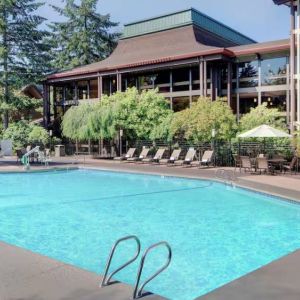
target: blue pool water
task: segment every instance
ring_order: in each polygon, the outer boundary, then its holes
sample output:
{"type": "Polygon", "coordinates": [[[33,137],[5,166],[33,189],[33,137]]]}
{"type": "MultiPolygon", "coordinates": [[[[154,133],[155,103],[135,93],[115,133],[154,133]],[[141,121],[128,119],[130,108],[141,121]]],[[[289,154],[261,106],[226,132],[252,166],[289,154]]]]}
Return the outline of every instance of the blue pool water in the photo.
{"type": "MultiPolygon", "coordinates": [[[[189,300],[204,294],[299,248],[300,244],[300,206],[271,197],[238,188],[232,189],[222,184],[205,181],[90,170],[76,170],[42,173],[16,174],[0,174],[0,240],[14,244],[97,273],[102,273],[111,247],[116,239],[133,233],[141,238],[143,250],[150,245],[162,240],[168,241],[173,249],[173,260],[167,271],[148,285],[146,289],[171,299],[189,300]]],[[[166,252],[162,249],[152,253],[146,263],[143,278],[152,273],[165,259],[166,252]]],[[[117,279],[134,285],[137,269],[137,262],[120,273],[117,279]]],[[[119,248],[113,267],[122,262],[134,251],[134,244],[128,243],[119,248]]]]}

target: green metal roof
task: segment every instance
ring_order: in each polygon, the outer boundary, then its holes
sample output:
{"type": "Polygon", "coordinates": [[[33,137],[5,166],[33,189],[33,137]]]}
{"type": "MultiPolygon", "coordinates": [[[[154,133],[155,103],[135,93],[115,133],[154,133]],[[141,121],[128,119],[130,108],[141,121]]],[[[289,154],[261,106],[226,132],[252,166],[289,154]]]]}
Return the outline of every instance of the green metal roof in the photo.
{"type": "Polygon", "coordinates": [[[202,13],[195,9],[191,8],[186,10],[176,12],[152,18],[131,23],[125,25],[124,31],[122,38],[124,39],[147,34],[157,32],[188,25],[195,25],[201,28],[220,36],[225,39],[240,45],[255,43],[254,40],[223,24],[208,16],[202,13]]]}

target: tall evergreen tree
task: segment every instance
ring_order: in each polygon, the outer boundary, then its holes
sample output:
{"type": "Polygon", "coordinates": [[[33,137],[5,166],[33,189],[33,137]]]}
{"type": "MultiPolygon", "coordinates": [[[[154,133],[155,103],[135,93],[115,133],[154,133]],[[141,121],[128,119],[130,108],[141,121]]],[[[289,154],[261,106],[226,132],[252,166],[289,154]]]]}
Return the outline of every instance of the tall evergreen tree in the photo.
{"type": "MultiPolygon", "coordinates": [[[[48,33],[39,26],[46,20],[35,14],[36,10],[43,4],[34,0],[0,0],[0,87],[3,87],[2,107],[9,107],[11,99],[15,99],[13,93],[13,89],[17,88],[24,84],[40,79],[42,75],[48,70],[47,61],[49,61],[49,45],[45,44],[45,38],[48,33]]],[[[8,127],[9,115],[9,109],[4,109],[3,116],[3,123],[4,129],[8,127]]]]}
{"type": "Polygon", "coordinates": [[[50,24],[53,34],[52,40],[55,50],[55,54],[54,67],[61,69],[67,69],[78,66],[92,63],[106,58],[113,50],[116,45],[119,34],[111,31],[113,27],[117,26],[118,24],[110,20],[110,14],[102,15],[96,12],[98,0],[81,0],[79,4],[75,4],[75,0],[65,0],[65,6],[62,8],[55,6],[51,7],[67,20],[50,24]]]}

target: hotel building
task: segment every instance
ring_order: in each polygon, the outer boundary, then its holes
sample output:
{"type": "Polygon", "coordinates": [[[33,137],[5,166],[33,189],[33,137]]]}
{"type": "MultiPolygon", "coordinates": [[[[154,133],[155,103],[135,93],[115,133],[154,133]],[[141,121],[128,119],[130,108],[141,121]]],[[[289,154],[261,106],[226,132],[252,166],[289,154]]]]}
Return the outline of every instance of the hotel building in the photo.
{"type": "MultiPolygon", "coordinates": [[[[71,106],[86,102],[101,101],[102,95],[109,95],[117,91],[124,91],[129,87],[137,87],[140,91],[156,88],[170,103],[170,107],[175,111],[179,111],[188,107],[201,96],[208,97],[214,100],[218,97],[226,97],[229,104],[238,120],[253,107],[265,102],[270,107],[277,107],[282,113],[282,117],[286,119],[287,125],[292,131],[296,124],[297,118],[296,88],[295,79],[295,59],[290,59],[290,53],[295,57],[295,53],[291,49],[290,39],[259,43],[235,30],[194,9],[186,10],[135,22],[125,25],[123,35],[113,53],[105,60],[52,75],[44,82],[44,119],[46,127],[50,127],[56,120],[60,120],[65,111],[71,106]]],[[[292,6],[294,17],[296,9],[292,6]]]]}

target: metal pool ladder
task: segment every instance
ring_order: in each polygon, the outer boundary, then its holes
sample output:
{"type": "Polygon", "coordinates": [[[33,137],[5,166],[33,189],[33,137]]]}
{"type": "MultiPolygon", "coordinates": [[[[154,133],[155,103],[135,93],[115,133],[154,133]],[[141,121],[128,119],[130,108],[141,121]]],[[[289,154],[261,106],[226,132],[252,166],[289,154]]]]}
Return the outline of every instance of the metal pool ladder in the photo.
{"type": "MultiPolygon", "coordinates": [[[[143,291],[146,285],[152,280],[165,270],[169,265],[171,261],[172,257],[172,251],[170,246],[167,242],[163,241],[152,245],[146,249],[141,259],[138,271],[135,285],[133,293],[133,299],[137,299],[143,296],[143,291]],[[163,266],[162,266],[142,284],[140,284],[140,280],[147,255],[153,250],[159,247],[166,247],[168,251],[168,256],[167,260],[163,266]]],[[[138,257],[140,253],[141,245],[139,238],[133,235],[127,236],[117,240],[113,246],[111,251],[106,265],[103,279],[100,286],[104,287],[110,284],[110,281],[114,275],[135,261],[138,257]],[[114,271],[109,275],[108,274],[111,262],[116,249],[118,245],[122,242],[128,240],[134,240],[137,245],[137,250],[134,256],[127,262],[122,265],[114,271]]]]}
{"type": "Polygon", "coordinates": [[[146,285],[152,280],[165,270],[169,265],[171,261],[172,257],[172,251],[170,246],[167,242],[163,241],[158,243],[154,244],[147,249],[145,251],[142,257],[138,271],[137,276],[136,282],[133,294],[133,299],[137,299],[143,296],[143,291],[146,285]],[[161,246],[165,246],[167,248],[168,252],[168,257],[166,263],[161,267],[152,275],[146,280],[144,282],[140,287],[140,281],[145,261],[146,258],[149,252],[156,248],[161,247],[161,246]]]}
{"type": "Polygon", "coordinates": [[[232,170],[218,169],[215,173],[215,177],[218,179],[223,180],[226,185],[235,186],[234,182],[237,180],[236,173],[236,172],[232,170]]]}
{"type": "Polygon", "coordinates": [[[114,275],[135,261],[138,257],[140,253],[141,245],[140,241],[137,236],[132,235],[128,236],[118,239],[113,246],[110,253],[106,266],[103,278],[100,286],[102,287],[106,286],[110,284],[110,281],[114,275]],[[134,256],[128,261],[119,267],[108,276],[108,274],[112,259],[116,249],[118,245],[122,242],[126,241],[129,240],[133,240],[136,242],[137,246],[137,250],[134,256]]]}

